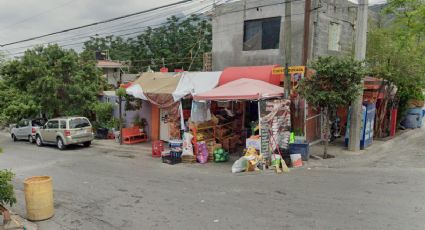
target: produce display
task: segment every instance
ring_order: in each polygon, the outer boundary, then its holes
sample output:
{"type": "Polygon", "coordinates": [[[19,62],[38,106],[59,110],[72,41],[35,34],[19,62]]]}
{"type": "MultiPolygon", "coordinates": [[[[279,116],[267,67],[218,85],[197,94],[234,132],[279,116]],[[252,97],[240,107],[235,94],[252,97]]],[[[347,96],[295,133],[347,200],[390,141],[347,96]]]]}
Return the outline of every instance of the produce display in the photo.
{"type": "Polygon", "coordinates": [[[229,153],[224,150],[223,148],[219,148],[219,149],[214,150],[214,161],[217,162],[227,162],[229,159],[229,153]]]}

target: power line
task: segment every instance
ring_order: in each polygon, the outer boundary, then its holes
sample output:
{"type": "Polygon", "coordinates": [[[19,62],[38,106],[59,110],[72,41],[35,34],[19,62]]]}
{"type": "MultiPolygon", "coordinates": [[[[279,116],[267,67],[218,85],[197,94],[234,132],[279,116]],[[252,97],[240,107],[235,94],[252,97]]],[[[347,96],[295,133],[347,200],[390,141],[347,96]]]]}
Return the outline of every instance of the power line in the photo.
{"type": "Polygon", "coordinates": [[[64,3],[52,8],[46,10],[31,16],[23,19],[14,23],[1,28],[0,31],[4,31],[4,30],[13,26],[18,25],[29,20],[47,13],[51,11],[62,7],[70,4],[71,3],[76,2],[73,0],[69,0],[71,1],[64,2],[64,3]]]}
{"type": "Polygon", "coordinates": [[[55,32],[42,35],[18,41],[8,43],[0,45],[0,47],[3,47],[11,45],[25,42],[30,41],[41,38],[50,36],[80,29],[97,25],[111,22],[126,18],[145,13],[149,12],[168,7],[177,5],[192,1],[194,0],[181,0],[181,1],[153,8],[146,10],[141,11],[134,13],[129,14],[113,18],[85,25],[67,29],[55,32]]]}
{"type": "MultiPolygon", "coordinates": [[[[96,30],[92,31],[87,31],[86,35],[79,36],[78,34],[67,38],[64,36],[65,40],[62,39],[49,41],[37,44],[28,45],[17,47],[12,48],[2,51],[9,52],[8,56],[11,56],[24,53],[24,51],[11,53],[9,51],[23,49],[33,47],[37,45],[42,45],[47,44],[56,43],[60,44],[67,41],[74,41],[72,44],[62,45],[63,46],[70,46],[75,45],[82,44],[86,41],[74,43],[79,40],[95,36],[101,35],[108,36],[112,35],[121,36],[127,36],[143,32],[146,29],[140,30],[142,28],[153,27],[164,25],[168,23],[166,22],[158,24],[142,26],[116,30],[110,31],[105,31],[105,33],[94,33],[97,31],[111,28],[113,27],[104,28],[100,28],[96,30]],[[121,32],[134,30],[138,29],[139,30],[131,33],[127,33],[123,34],[122,33],[116,34],[116,32],[121,32]],[[94,36],[90,35],[91,32],[94,36]]],[[[215,4],[211,3],[201,8],[191,12],[188,12],[186,17],[179,18],[182,19],[192,16],[190,15],[201,15],[211,7],[215,4]]],[[[143,20],[143,24],[144,23],[153,19],[170,15],[170,12],[165,12],[160,15],[157,14],[151,15],[151,17],[139,19],[139,20],[143,20]]],[[[183,10],[190,9],[187,7],[183,10]]],[[[131,24],[139,24],[137,22],[131,24]]]]}
{"type": "MultiPolygon", "coordinates": [[[[115,34],[115,32],[120,32],[138,29],[151,27],[156,27],[164,25],[166,25],[168,22],[158,24],[154,25],[148,25],[141,27],[134,28],[124,29],[102,33],[100,34],[105,35],[126,36],[128,36],[141,33],[145,31],[146,31],[146,29],[140,30],[133,32],[121,34],[115,34]]],[[[206,9],[207,11],[209,7],[214,6],[214,4],[208,4],[208,5],[187,14],[188,15],[179,19],[184,19],[192,16],[193,15],[202,15],[202,14],[206,9]]],[[[85,35],[86,36],[76,37],[70,37],[69,39],[65,40],[59,40],[38,44],[37,45],[41,45],[53,43],[57,42],[60,43],[66,41],[70,41],[79,40],[92,37],[93,36],[89,36],[85,35]]],[[[84,44],[87,40],[86,41],[70,43],[71,44],[64,44],[60,46],[64,47],[73,46],[81,44],[84,44]]],[[[13,48],[3,51],[8,51],[16,49],[22,49],[32,47],[36,45],[28,45],[29,46],[25,46],[13,48]]],[[[16,52],[8,55],[11,56],[22,54],[26,52],[24,51],[20,51],[22,52],[16,52]]]]}
{"type": "MultiPolygon", "coordinates": [[[[98,34],[97,31],[99,31],[116,27],[121,25],[123,24],[121,24],[106,28],[99,28],[95,30],[86,31],[82,33],[78,33],[75,35],[69,37],[65,37],[64,36],[65,40],[61,39],[48,41],[42,43],[36,44],[36,45],[40,45],[59,42],[73,41],[78,40],[81,38],[87,38],[93,36],[102,35],[111,33],[124,31],[138,29],[143,28],[145,27],[140,27],[128,29],[122,29],[114,31],[114,30],[107,32],[98,34]]],[[[9,51],[18,49],[29,48],[35,46],[35,45],[26,45],[24,46],[16,47],[8,49],[2,51],[9,51]]],[[[151,21],[152,19],[156,19],[158,15],[154,15],[148,18],[143,18],[144,22],[151,21]]],[[[139,23],[138,21],[137,23],[133,23],[135,24],[139,23]]]]}

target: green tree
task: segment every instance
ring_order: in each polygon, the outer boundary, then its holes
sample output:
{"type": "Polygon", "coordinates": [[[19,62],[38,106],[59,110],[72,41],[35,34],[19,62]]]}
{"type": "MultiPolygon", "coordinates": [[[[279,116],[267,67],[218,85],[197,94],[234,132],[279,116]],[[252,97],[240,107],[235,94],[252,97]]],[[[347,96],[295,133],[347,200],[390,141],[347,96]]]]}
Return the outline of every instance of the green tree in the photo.
{"type": "Polygon", "coordinates": [[[406,109],[408,100],[414,99],[424,100],[422,92],[425,87],[425,58],[425,3],[421,0],[389,0],[386,7],[382,13],[385,16],[389,17],[390,23],[384,23],[389,25],[382,27],[372,27],[368,34],[367,61],[373,74],[379,77],[382,77],[392,82],[397,86],[398,90],[397,94],[400,100],[399,107],[400,116],[406,109]]]}
{"type": "Polygon", "coordinates": [[[95,112],[96,116],[96,120],[97,126],[102,127],[108,127],[112,124],[111,123],[113,116],[113,111],[114,107],[113,104],[109,103],[105,103],[97,102],[99,103],[95,103],[94,106],[93,111],[95,112]]]}
{"type": "Polygon", "coordinates": [[[311,106],[322,109],[324,117],[324,158],[328,158],[327,151],[328,143],[330,135],[330,129],[329,124],[330,116],[330,112],[342,106],[347,106],[357,98],[362,89],[360,84],[365,72],[361,62],[356,61],[351,58],[325,57],[320,57],[312,63],[311,68],[316,71],[313,76],[304,78],[298,86],[297,91],[311,106]]]}
{"type": "Polygon", "coordinates": [[[131,72],[135,73],[139,72],[146,71],[148,66],[157,71],[164,65],[172,71],[177,68],[187,70],[201,70],[203,66],[202,56],[206,52],[210,52],[212,47],[212,28],[209,20],[196,15],[193,15],[187,18],[183,19],[172,16],[162,25],[155,28],[149,27],[134,38],[124,39],[120,37],[109,36],[102,38],[92,38],[85,43],[83,55],[86,59],[94,59],[95,55],[95,51],[99,50],[103,51],[108,50],[111,60],[131,60],[131,72]]]}
{"type": "Polygon", "coordinates": [[[95,51],[108,51],[110,59],[115,60],[128,60],[131,55],[131,49],[129,45],[122,37],[110,36],[104,37],[92,37],[84,43],[84,50],[81,55],[85,60],[95,60],[95,51]]]}
{"type": "Polygon", "coordinates": [[[104,85],[104,81],[100,77],[100,70],[96,68],[94,61],[83,61],[75,51],[63,49],[56,45],[50,45],[46,47],[38,47],[26,51],[24,55],[21,59],[8,62],[1,68],[0,73],[2,77],[0,81],[0,118],[5,119],[9,122],[12,122],[28,116],[35,116],[42,114],[47,118],[66,115],[76,115],[91,116],[91,105],[97,101],[97,95],[104,85]]]}

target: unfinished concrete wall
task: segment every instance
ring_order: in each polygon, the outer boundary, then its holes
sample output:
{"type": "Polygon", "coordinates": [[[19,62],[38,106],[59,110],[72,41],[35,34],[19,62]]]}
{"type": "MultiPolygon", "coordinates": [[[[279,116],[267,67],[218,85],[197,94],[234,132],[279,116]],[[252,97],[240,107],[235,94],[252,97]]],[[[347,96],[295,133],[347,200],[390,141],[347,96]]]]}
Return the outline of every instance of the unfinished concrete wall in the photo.
{"type": "MultiPolygon", "coordinates": [[[[260,65],[281,64],[285,63],[285,52],[284,48],[285,40],[288,35],[284,33],[285,11],[285,0],[244,0],[228,4],[219,7],[215,10],[212,23],[213,31],[213,46],[212,50],[213,70],[217,71],[229,66],[245,66],[260,65]],[[276,17],[281,16],[280,36],[279,47],[276,49],[245,51],[243,49],[244,22],[248,20],[276,17]]],[[[311,16],[311,29],[309,55],[310,58],[327,55],[352,55],[354,36],[354,24],[356,12],[356,6],[346,0],[313,0],[311,16]],[[340,25],[339,51],[335,51],[329,50],[329,29],[331,22],[340,25]]],[[[300,65],[302,56],[304,28],[304,1],[293,1],[291,7],[291,19],[292,23],[291,30],[292,47],[291,52],[291,65],[300,65]]]]}
{"type": "Polygon", "coordinates": [[[352,2],[337,0],[324,0],[320,1],[316,0],[314,9],[317,9],[312,13],[313,21],[313,44],[312,57],[315,58],[319,56],[349,56],[353,55],[355,34],[355,24],[357,11],[357,7],[352,2]],[[339,42],[339,50],[335,50],[329,49],[330,38],[331,34],[331,25],[332,23],[340,25],[339,42]]]}
{"type": "MultiPolygon", "coordinates": [[[[284,32],[284,19],[285,5],[282,0],[246,0],[224,5],[216,9],[212,24],[213,28],[213,48],[212,52],[213,60],[213,70],[221,70],[226,67],[231,66],[266,65],[275,64],[284,64],[284,40],[287,36],[284,32]],[[244,21],[272,17],[281,17],[279,48],[275,49],[243,51],[244,21]]],[[[292,47],[293,51],[292,60],[295,64],[300,63],[302,51],[303,21],[303,16],[304,4],[300,1],[292,3],[292,31],[292,47]]]]}

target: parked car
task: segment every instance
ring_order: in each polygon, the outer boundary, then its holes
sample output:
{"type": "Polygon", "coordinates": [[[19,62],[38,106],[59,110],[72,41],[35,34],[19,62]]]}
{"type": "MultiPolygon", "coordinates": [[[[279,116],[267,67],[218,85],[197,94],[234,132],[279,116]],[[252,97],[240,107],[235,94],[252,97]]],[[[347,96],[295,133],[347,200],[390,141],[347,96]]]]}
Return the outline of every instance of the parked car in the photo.
{"type": "Polygon", "coordinates": [[[13,141],[22,140],[27,140],[31,143],[35,143],[35,137],[37,130],[45,124],[45,120],[43,119],[23,119],[12,127],[10,132],[12,137],[13,141]]]}
{"type": "Polygon", "coordinates": [[[92,129],[92,125],[88,119],[84,117],[63,117],[49,120],[45,125],[36,132],[36,142],[37,146],[50,145],[55,145],[61,150],[65,149],[68,145],[77,144],[82,144],[86,147],[90,146],[94,136],[92,129]]]}

